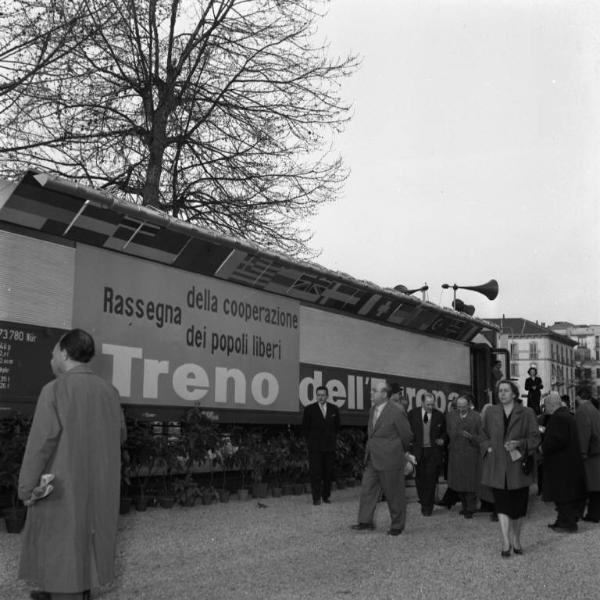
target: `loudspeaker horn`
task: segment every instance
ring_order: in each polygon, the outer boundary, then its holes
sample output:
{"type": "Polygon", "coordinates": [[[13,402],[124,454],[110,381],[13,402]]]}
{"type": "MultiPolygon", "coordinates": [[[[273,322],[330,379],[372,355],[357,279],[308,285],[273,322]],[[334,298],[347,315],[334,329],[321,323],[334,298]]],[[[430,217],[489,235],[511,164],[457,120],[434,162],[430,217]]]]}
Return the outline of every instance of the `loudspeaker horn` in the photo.
{"type": "Polygon", "coordinates": [[[398,285],[393,288],[395,291],[399,291],[405,294],[409,295],[418,292],[424,292],[428,290],[430,286],[426,285],[425,285],[420,288],[410,290],[403,285],[398,285]]]}
{"type": "Polygon", "coordinates": [[[475,286],[459,286],[455,284],[451,285],[447,284],[443,284],[442,288],[446,289],[451,288],[456,292],[457,289],[464,289],[468,290],[475,291],[484,295],[490,300],[494,300],[498,295],[499,290],[499,286],[497,280],[491,278],[491,280],[481,285],[475,286]]]}
{"type": "Polygon", "coordinates": [[[470,315],[468,316],[473,316],[476,308],[472,305],[466,305],[462,300],[457,298],[452,303],[454,310],[470,315]]]}

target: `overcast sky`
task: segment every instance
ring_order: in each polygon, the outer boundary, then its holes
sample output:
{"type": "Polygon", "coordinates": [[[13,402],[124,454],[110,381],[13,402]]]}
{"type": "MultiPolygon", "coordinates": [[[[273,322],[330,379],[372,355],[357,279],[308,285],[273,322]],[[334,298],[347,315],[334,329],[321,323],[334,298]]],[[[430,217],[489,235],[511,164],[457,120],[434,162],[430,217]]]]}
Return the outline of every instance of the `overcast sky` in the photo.
{"type": "Polygon", "coordinates": [[[343,85],[343,96],[354,103],[354,118],[334,144],[352,171],[340,201],[323,207],[313,222],[313,246],[321,250],[317,263],[384,286],[403,284],[412,289],[429,283],[429,301],[449,307],[453,291],[440,291],[442,282],[476,286],[496,277],[501,292],[493,303],[475,292],[459,291],[459,298],[476,306],[479,317],[522,317],[550,324],[559,319],[580,323],[600,323],[600,3],[574,1],[486,0],[332,0],[330,12],[320,28],[330,41],[332,54],[355,52],[363,58],[360,70],[343,85]]]}

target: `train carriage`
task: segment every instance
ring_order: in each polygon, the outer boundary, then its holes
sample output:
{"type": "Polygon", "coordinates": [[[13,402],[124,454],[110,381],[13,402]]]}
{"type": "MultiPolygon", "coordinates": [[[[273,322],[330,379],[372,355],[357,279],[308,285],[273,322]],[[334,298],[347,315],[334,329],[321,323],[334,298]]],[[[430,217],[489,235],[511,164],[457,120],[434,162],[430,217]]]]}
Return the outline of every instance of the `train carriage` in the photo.
{"type": "Polygon", "coordinates": [[[0,416],[15,410],[31,413],[41,386],[52,377],[49,366],[50,351],[63,331],[78,326],[92,333],[98,346],[92,367],[115,385],[130,416],[162,421],[179,419],[186,409],[197,404],[222,423],[299,423],[302,406],[314,400],[316,386],[327,385],[331,400],[340,407],[344,425],[365,424],[372,386],[381,380],[395,381],[414,407],[426,391],[432,391],[441,410],[452,396],[473,389],[480,400],[487,391],[491,362],[489,345],[480,333],[497,329],[483,320],[307,262],[296,260],[173,218],[157,210],[120,201],[94,189],[73,184],[53,176],[29,172],[17,183],[4,183],[0,189],[0,416]]]}

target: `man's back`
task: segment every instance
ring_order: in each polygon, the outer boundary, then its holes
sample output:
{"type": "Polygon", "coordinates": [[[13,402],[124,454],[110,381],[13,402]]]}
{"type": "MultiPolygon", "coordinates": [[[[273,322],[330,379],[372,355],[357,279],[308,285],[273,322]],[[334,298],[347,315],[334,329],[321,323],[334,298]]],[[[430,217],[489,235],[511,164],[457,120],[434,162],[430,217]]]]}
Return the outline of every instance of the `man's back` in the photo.
{"type": "Polygon", "coordinates": [[[43,388],[36,409],[20,475],[19,488],[20,498],[27,499],[42,473],[51,473],[55,476],[53,493],[30,508],[23,536],[23,550],[20,569],[20,578],[39,580],[44,589],[65,592],[89,589],[91,583],[106,583],[114,577],[114,554],[118,513],[120,476],[120,447],[122,435],[122,416],[118,395],[115,389],[96,375],[85,365],[79,365],[62,374],[43,388]]]}

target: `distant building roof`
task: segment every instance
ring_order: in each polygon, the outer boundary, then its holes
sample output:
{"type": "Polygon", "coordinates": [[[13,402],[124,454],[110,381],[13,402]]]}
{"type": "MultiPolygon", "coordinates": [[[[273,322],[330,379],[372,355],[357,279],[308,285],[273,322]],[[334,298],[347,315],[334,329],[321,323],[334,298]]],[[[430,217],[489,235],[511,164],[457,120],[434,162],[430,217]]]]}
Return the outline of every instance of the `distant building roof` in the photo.
{"type": "Polygon", "coordinates": [[[575,347],[578,343],[568,336],[559,334],[552,329],[524,318],[498,318],[486,320],[500,327],[502,333],[507,334],[512,337],[526,337],[547,336],[555,340],[575,347]]]}

